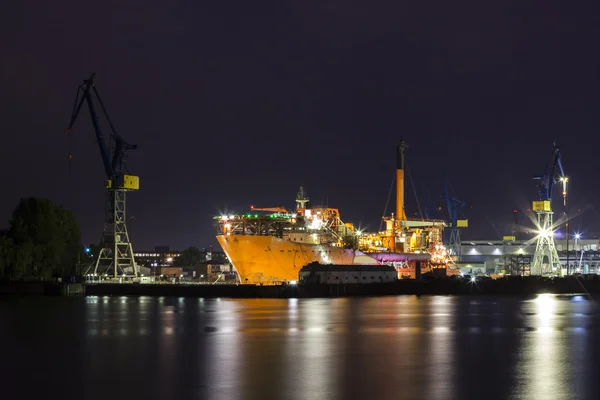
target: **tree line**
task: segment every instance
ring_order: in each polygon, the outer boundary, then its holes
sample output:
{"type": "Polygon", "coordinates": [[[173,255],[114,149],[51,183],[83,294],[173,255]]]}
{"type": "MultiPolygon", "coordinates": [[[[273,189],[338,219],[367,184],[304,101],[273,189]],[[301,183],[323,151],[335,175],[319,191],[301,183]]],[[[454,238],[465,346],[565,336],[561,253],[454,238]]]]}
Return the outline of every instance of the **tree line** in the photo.
{"type": "Polygon", "coordinates": [[[78,262],[84,255],[79,226],[73,212],[65,209],[48,199],[30,197],[21,199],[13,212],[8,229],[0,232],[0,278],[11,280],[15,280],[27,277],[34,277],[46,279],[56,276],[65,276],[77,274],[78,262]]]}

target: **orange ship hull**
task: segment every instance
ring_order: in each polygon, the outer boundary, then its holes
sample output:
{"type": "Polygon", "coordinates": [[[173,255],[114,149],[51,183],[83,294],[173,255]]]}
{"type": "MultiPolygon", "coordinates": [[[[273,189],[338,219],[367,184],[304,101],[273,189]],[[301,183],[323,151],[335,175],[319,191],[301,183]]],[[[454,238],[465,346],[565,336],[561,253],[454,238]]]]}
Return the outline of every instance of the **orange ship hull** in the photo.
{"type": "Polygon", "coordinates": [[[299,272],[301,268],[310,263],[315,262],[326,264],[346,265],[353,264],[355,254],[353,250],[316,244],[297,243],[271,236],[235,235],[228,236],[218,235],[217,240],[239,275],[242,283],[256,284],[258,283],[273,284],[298,280],[299,272]]]}

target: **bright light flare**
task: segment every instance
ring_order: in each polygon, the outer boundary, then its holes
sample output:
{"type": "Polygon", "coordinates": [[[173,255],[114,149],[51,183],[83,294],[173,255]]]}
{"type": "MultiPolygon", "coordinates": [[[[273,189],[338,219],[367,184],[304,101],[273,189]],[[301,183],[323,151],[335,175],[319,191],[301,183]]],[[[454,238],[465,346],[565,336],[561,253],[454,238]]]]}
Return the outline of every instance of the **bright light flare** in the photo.
{"type": "Polygon", "coordinates": [[[555,234],[555,230],[551,228],[543,228],[538,226],[538,229],[533,231],[535,232],[537,236],[545,238],[549,238],[554,236],[555,234]]]}
{"type": "Polygon", "coordinates": [[[543,237],[551,237],[553,234],[553,230],[551,229],[543,229],[539,231],[539,235],[543,237]]]}
{"type": "Polygon", "coordinates": [[[551,326],[551,320],[553,319],[554,313],[556,306],[556,301],[554,295],[546,293],[542,294],[539,294],[534,301],[536,304],[537,317],[539,322],[539,327],[547,327],[551,326]]]}
{"type": "Polygon", "coordinates": [[[319,230],[321,229],[326,225],[320,216],[316,216],[316,217],[311,218],[307,228],[311,230],[319,230]]]}

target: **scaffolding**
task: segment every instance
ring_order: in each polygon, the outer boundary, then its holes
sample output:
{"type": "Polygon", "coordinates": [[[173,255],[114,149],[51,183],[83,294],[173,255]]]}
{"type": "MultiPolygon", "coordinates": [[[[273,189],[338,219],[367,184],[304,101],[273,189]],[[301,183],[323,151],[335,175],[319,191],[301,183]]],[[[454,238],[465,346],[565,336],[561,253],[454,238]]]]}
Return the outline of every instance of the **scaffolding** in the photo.
{"type": "Polygon", "coordinates": [[[523,276],[527,276],[531,275],[531,271],[532,257],[531,255],[517,254],[519,255],[511,255],[507,256],[505,262],[507,273],[510,275],[523,276]]]}
{"type": "Polygon", "coordinates": [[[132,274],[137,277],[138,272],[126,224],[126,190],[122,189],[108,189],[106,193],[104,230],[101,245],[102,246],[95,264],[94,274],[107,275],[111,272],[115,278],[120,275],[132,274]]]}
{"type": "Polygon", "coordinates": [[[553,212],[549,209],[541,210],[537,210],[537,221],[540,232],[537,237],[537,243],[531,270],[531,275],[550,275],[556,273],[561,273],[562,270],[554,240],[553,221],[553,212]]]}

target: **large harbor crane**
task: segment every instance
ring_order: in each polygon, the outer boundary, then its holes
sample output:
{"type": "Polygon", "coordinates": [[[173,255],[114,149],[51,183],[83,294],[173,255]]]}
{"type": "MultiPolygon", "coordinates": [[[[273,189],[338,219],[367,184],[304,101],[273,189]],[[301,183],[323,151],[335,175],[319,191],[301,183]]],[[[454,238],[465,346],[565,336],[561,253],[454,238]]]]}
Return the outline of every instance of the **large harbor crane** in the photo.
{"type": "Polygon", "coordinates": [[[138,275],[133,252],[126,225],[126,192],[139,190],[139,177],[129,174],[126,165],[126,158],[128,150],[135,150],[137,146],[128,143],[117,133],[95,86],[93,81],[95,73],[90,78],[85,80],[78,88],[72,115],[69,126],[65,133],[71,131],[84,102],[87,103],[101,156],[106,177],[105,183],[106,195],[104,228],[100,251],[94,265],[94,274],[110,274],[116,276],[128,274],[138,275]],[[108,140],[103,134],[94,103],[94,96],[101,108],[111,130],[108,140]]]}
{"type": "Polygon", "coordinates": [[[563,186],[563,203],[566,207],[567,185],[568,179],[565,175],[561,160],[561,155],[556,143],[553,143],[553,148],[550,169],[547,166],[543,175],[534,176],[534,179],[539,181],[538,186],[539,200],[532,203],[533,209],[537,214],[537,227],[538,231],[536,248],[531,271],[531,275],[546,275],[551,274],[558,270],[562,275],[562,270],[558,255],[554,241],[554,233],[552,199],[554,183],[561,182],[563,186]]]}

